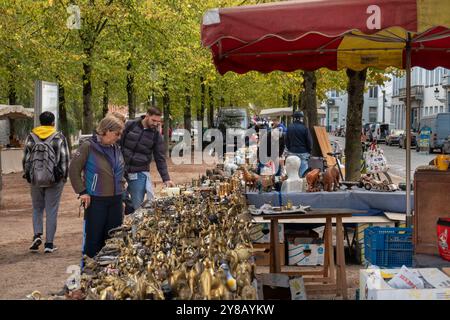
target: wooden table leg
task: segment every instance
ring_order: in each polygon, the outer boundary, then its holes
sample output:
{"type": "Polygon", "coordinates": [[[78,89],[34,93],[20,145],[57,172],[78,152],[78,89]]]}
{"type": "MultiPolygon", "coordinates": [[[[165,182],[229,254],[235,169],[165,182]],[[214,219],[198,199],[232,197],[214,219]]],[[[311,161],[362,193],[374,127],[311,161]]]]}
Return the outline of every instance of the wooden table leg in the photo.
{"type": "Polygon", "coordinates": [[[342,293],[343,299],[348,300],[347,289],[346,269],[345,262],[344,241],[343,230],[342,217],[336,217],[336,242],[338,262],[338,268],[339,280],[338,287],[342,293]]]}
{"type": "Polygon", "coordinates": [[[279,243],[278,226],[278,219],[271,219],[270,230],[270,273],[280,273],[281,271],[281,267],[279,257],[278,247],[279,243]]]}
{"type": "Polygon", "coordinates": [[[329,250],[327,249],[328,243],[328,237],[327,224],[325,224],[323,237],[324,241],[324,260],[323,277],[325,278],[329,277],[329,250]]]}
{"type": "Polygon", "coordinates": [[[324,257],[328,257],[328,264],[327,266],[329,270],[328,271],[328,277],[334,282],[336,274],[335,273],[336,271],[334,259],[333,239],[332,228],[332,222],[331,218],[326,218],[326,225],[325,230],[326,234],[325,247],[326,256],[324,257]]]}

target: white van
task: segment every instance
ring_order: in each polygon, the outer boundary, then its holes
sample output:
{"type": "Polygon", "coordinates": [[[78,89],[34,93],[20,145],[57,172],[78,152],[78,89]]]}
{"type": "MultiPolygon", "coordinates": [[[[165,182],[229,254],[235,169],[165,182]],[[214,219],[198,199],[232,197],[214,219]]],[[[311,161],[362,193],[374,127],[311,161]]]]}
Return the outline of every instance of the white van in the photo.
{"type": "Polygon", "coordinates": [[[374,140],[375,138],[377,142],[384,142],[389,134],[389,124],[385,123],[374,123],[370,125],[370,128],[372,133],[372,137],[374,140]]]}
{"type": "MultiPolygon", "coordinates": [[[[441,153],[443,150],[444,143],[450,139],[450,112],[445,113],[439,113],[429,116],[423,117],[420,121],[420,129],[426,126],[431,129],[430,146],[430,153],[435,149],[440,149],[441,153]]],[[[420,132],[417,137],[418,141],[420,136],[420,132]]],[[[417,143],[418,147],[421,143],[417,143]]]]}

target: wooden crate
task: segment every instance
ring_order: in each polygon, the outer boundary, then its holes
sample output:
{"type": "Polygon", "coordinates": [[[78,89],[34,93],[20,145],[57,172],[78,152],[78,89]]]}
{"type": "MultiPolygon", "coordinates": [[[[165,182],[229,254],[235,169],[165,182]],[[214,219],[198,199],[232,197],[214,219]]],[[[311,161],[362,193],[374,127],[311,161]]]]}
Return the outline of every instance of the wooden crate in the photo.
{"type": "Polygon", "coordinates": [[[450,218],[450,171],[435,171],[423,170],[421,171],[416,171],[414,177],[414,237],[415,253],[424,254],[433,254],[438,255],[437,222],[438,218],[442,217],[446,218],[450,218]]]}
{"type": "MultiPolygon", "coordinates": [[[[255,257],[255,261],[257,266],[269,266],[270,264],[270,244],[268,243],[253,243],[253,256],[255,257]]],[[[281,262],[281,266],[286,264],[285,253],[285,243],[280,243],[278,244],[279,258],[281,262]]]]}

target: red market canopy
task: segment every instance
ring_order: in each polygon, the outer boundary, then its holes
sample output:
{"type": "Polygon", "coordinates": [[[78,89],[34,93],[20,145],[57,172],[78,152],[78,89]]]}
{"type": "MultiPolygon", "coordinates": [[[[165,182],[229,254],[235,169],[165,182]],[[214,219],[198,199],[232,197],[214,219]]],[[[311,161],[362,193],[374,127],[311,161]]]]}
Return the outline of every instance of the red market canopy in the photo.
{"type": "Polygon", "coordinates": [[[273,71],[315,70],[324,67],[333,70],[348,68],[361,71],[367,67],[385,68],[391,66],[406,69],[406,44],[411,36],[411,66],[418,66],[428,69],[433,69],[439,66],[450,68],[450,1],[444,0],[345,0],[309,1],[286,1],[259,5],[217,9],[210,10],[204,15],[202,29],[202,44],[210,49],[218,72],[222,74],[231,71],[241,74],[253,70],[265,73],[273,71]]]}
{"type": "Polygon", "coordinates": [[[361,71],[369,66],[381,69],[391,66],[406,70],[406,180],[407,190],[406,194],[407,222],[411,225],[411,188],[410,179],[411,163],[410,159],[411,137],[411,66],[433,69],[439,66],[450,69],[450,0],[305,0],[303,1],[285,1],[259,5],[217,9],[210,10],[204,15],[201,33],[203,45],[211,50],[215,66],[220,74],[230,71],[242,74],[253,70],[267,73],[276,70],[289,72],[300,69],[312,71],[324,67],[333,70],[348,68],[361,71]]]}

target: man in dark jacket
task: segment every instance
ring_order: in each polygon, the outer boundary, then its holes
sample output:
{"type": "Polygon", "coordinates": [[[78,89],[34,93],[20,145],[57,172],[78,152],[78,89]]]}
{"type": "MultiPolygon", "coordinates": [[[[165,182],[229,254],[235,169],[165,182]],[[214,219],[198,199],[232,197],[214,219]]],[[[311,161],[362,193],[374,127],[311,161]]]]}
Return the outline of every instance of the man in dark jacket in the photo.
{"type": "Polygon", "coordinates": [[[43,214],[45,208],[46,214],[46,238],[44,252],[51,253],[57,249],[53,244],[54,236],[56,232],[58,210],[63,189],[68,176],[69,158],[69,153],[67,141],[63,134],[55,130],[55,117],[53,113],[46,111],[39,116],[41,126],[34,128],[27,138],[25,144],[23,160],[23,177],[30,183],[32,204],[33,208],[33,222],[34,236],[30,251],[37,252],[42,243],[43,227],[43,214]],[[50,183],[43,185],[38,176],[42,177],[42,172],[37,172],[44,169],[54,176],[49,179],[50,183]],[[52,153],[52,157],[38,159],[36,155],[38,152],[45,153],[52,153]],[[43,143],[53,150],[43,151],[43,143]],[[39,168],[33,164],[41,161],[39,168]]]}
{"type": "Polygon", "coordinates": [[[132,208],[126,208],[126,213],[130,213],[140,207],[144,199],[146,192],[148,201],[152,199],[154,195],[151,183],[151,179],[149,171],[152,156],[155,160],[158,171],[163,181],[166,186],[175,186],[170,178],[167,167],[165,156],[164,140],[160,133],[158,128],[161,124],[161,112],[156,108],[150,107],[145,115],[138,119],[127,122],[120,143],[125,162],[125,175],[128,185],[128,191],[131,197],[132,208]]]}
{"type": "Polygon", "coordinates": [[[303,112],[296,111],[293,115],[293,119],[294,121],[288,128],[286,136],[286,147],[289,154],[298,156],[301,160],[301,165],[299,171],[300,178],[302,177],[308,168],[308,163],[310,155],[312,148],[312,137],[309,129],[305,126],[303,122],[304,116],[303,112]]]}

